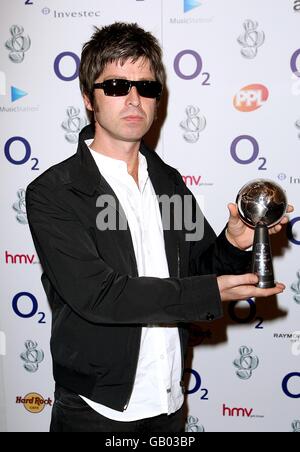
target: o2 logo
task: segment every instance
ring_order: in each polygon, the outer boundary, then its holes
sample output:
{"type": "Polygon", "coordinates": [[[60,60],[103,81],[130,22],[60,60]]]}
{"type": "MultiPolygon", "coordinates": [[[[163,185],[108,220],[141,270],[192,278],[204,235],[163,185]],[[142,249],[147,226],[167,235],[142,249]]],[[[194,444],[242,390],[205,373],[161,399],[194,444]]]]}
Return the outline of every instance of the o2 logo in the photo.
{"type": "Polygon", "coordinates": [[[69,82],[75,80],[79,75],[80,58],[75,53],[71,52],[62,52],[55,58],[54,65],[54,71],[56,75],[60,80],[69,82]],[[71,72],[71,75],[64,75],[62,67],[67,65],[68,66],[68,70],[72,71],[71,72]],[[71,64],[71,69],[70,66],[70,62],[71,64]]]}
{"type": "Polygon", "coordinates": [[[12,307],[15,314],[19,317],[23,319],[28,319],[33,317],[38,316],[38,324],[46,324],[45,318],[46,316],[44,312],[38,312],[39,308],[37,299],[30,293],[26,292],[21,292],[14,296],[12,303],[12,307]]]}
{"type": "Polygon", "coordinates": [[[264,319],[260,317],[257,316],[257,308],[254,300],[253,299],[249,299],[247,300],[246,300],[249,305],[250,310],[248,316],[242,318],[238,316],[236,309],[238,303],[240,303],[239,301],[231,302],[228,307],[228,313],[231,319],[235,322],[239,324],[247,324],[252,322],[255,320],[257,323],[255,327],[255,329],[261,330],[264,329],[263,322],[264,324],[264,319]]]}
{"type": "Polygon", "coordinates": [[[23,165],[27,163],[29,161],[33,162],[33,167],[32,165],[31,170],[35,171],[39,171],[39,166],[38,168],[39,161],[36,157],[31,157],[31,147],[29,142],[24,137],[16,136],[15,137],[11,137],[5,144],[4,149],[5,156],[6,158],[9,162],[10,163],[14,165],[23,165]],[[23,146],[24,150],[24,157],[18,159],[13,157],[12,152],[12,148],[16,143],[20,144],[23,146]]]}
{"type": "Polygon", "coordinates": [[[261,162],[258,168],[261,171],[266,171],[267,169],[266,165],[268,160],[264,157],[259,157],[260,151],[259,145],[257,141],[253,136],[243,135],[238,137],[232,142],[231,147],[231,156],[236,163],[243,165],[248,165],[253,163],[257,161],[261,162]],[[246,141],[252,145],[252,155],[248,158],[244,159],[238,154],[241,143],[246,141]]]}
{"type": "Polygon", "coordinates": [[[289,374],[283,379],[282,385],[282,389],[285,395],[290,398],[295,399],[300,399],[300,384],[299,387],[299,392],[297,393],[293,393],[289,387],[289,385],[292,379],[298,378],[298,382],[300,383],[300,373],[298,372],[294,372],[289,374]]]}
{"type": "Polygon", "coordinates": [[[295,218],[289,222],[287,229],[287,235],[289,240],[295,245],[300,245],[300,240],[295,238],[294,229],[295,225],[298,223],[300,223],[300,217],[297,217],[295,218]]]}
{"type": "Polygon", "coordinates": [[[186,394],[192,394],[196,393],[200,391],[202,395],[201,396],[201,400],[205,400],[205,401],[209,400],[208,395],[208,390],[204,388],[202,388],[202,381],[201,377],[198,372],[193,369],[187,368],[184,371],[184,373],[189,373],[193,376],[195,380],[195,384],[193,388],[192,389],[188,389],[186,390],[186,394]]]}
{"type": "Polygon", "coordinates": [[[193,50],[182,50],[176,57],[174,61],[174,70],[178,77],[184,80],[192,80],[202,76],[202,86],[211,86],[210,79],[210,73],[206,72],[203,72],[203,61],[199,53],[193,50]],[[182,64],[181,63],[184,58],[186,61],[186,57],[192,57],[195,63],[195,68],[193,72],[188,74],[183,72],[181,68],[182,64]]]}
{"type": "Polygon", "coordinates": [[[291,61],[291,69],[294,75],[295,75],[300,78],[300,63],[298,68],[298,58],[300,61],[300,49],[297,49],[292,56],[291,61]]]}

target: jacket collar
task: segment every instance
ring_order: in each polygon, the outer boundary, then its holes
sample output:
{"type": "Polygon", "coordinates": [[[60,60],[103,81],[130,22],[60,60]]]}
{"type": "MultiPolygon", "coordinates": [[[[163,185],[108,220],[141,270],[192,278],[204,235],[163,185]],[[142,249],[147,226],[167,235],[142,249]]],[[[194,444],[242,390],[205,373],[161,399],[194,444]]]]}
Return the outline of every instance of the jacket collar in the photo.
{"type": "MultiPolygon", "coordinates": [[[[109,186],[101,174],[95,162],[93,157],[87,148],[85,141],[94,137],[94,131],[92,126],[88,124],[81,132],[79,136],[79,142],[77,152],[77,161],[80,165],[77,165],[72,183],[72,186],[79,191],[91,196],[97,191],[102,188],[110,191],[109,186]]],[[[143,142],[141,145],[140,152],[146,157],[149,175],[156,194],[160,196],[165,194],[171,196],[175,191],[175,186],[178,182],[176,175],[173,169],[167,166],[154,151],[149,150],[143,142]]]]}

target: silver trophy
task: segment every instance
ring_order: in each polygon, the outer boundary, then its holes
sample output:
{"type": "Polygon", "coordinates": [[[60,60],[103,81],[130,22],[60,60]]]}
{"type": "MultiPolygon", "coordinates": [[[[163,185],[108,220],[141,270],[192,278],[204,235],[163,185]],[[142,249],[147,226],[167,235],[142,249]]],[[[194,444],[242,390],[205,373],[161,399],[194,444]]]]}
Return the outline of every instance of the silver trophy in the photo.
{"type": "Polygon", "coordinates": [[[275,287],[271,248],[268,229],[273,227],[280,223],[286,213],[288,205],[287,198],[282,188],[273,181],[264,179],[258,179],[248,183],[242,188],[238,194],[237,199],[238,212],[243,222],[248,226],[255,229],[255,235],[253,249],[252,272],[256,274],[259,278],[258,287],[265,289],[275,287]]]}

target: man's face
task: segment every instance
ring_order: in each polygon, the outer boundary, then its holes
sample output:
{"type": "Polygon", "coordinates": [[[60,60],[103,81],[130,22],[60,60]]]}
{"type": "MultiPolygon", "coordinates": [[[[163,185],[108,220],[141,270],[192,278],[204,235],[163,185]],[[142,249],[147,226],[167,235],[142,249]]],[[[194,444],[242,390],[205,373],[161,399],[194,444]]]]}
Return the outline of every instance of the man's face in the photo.
{"type": "MultiPolygon", "coordinates": [[[[141,97],[138,93],[136,87],[132,87],[131,91],[127,96],[121,97],[110,97],[105,95],[103,89],[96,89],[94,92],[94,104],[92,107],[85,95],[85,102],[86,106],[89,110],[93,110],[96,122],[96,134],[99,138],[104,137],[126,142],[136,142],[140,141],[150,128],[156,116],[157,100],[141,97]]],[[[109,63],[102,74],[98,78],[94,83],[101,83],[107,80],[114,79],[124,79],[136,81],[145,80],[155,80],[155,77],[151,69],[149,61],[144,59],[139,59],[134,64],[131,60],[127,60],[123,66],[118,62],[109,63]]]]}

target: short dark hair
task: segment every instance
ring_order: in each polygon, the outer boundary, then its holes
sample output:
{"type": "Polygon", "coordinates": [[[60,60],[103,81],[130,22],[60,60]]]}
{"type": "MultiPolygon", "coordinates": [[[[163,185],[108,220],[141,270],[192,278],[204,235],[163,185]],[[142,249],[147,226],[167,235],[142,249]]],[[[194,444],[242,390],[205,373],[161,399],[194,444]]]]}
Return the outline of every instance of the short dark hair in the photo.
{"type": "Polygon", "coordinates": [[[129,59],[135,62],[140,58],[144,58],[149,60],[151,68],[157,80],[164,86],[166,77],[165,70],[162,60],[162,50],[157,39],[149,32],[147,32],[134,23],[123,23],[117,22],[109,26],[106,26],[100,29],[95,26],[95,32],[89,41],[84,44],[81,57],[81,61],[79,73],[80,87],[82,94],[86,94],[93,105],[93,86],[96,80],[103,72],[108,63],[119,61],[123,64],[129,59]]]}

